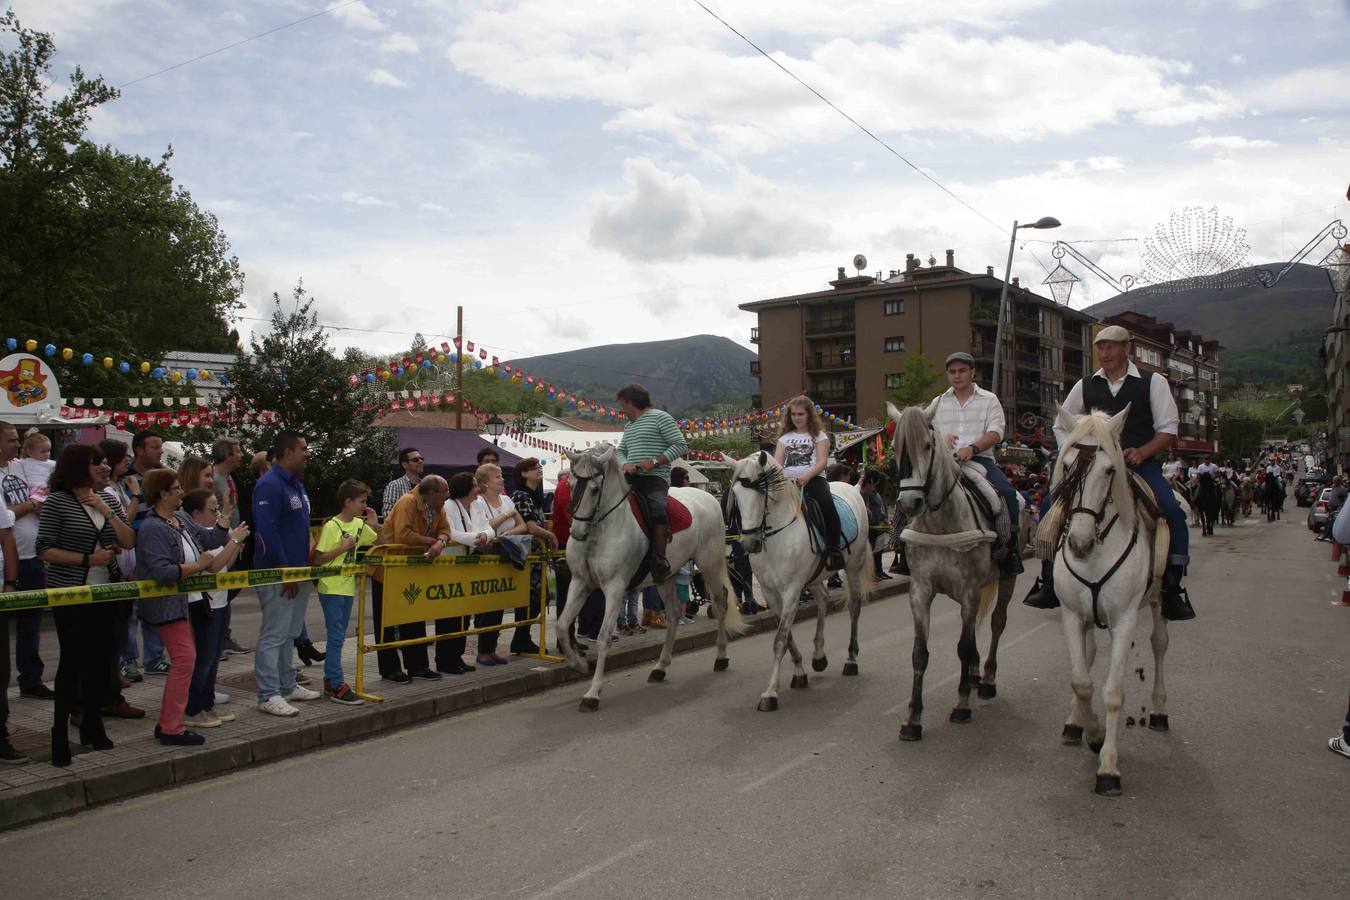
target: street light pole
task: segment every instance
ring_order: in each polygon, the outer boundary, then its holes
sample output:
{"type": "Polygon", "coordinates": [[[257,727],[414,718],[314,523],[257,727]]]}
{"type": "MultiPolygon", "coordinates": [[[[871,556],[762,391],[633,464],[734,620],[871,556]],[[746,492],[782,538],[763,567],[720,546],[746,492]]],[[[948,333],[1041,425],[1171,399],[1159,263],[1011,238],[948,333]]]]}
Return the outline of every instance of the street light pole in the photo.
{"type": "Polygon", "coordinates": [[[1021,228],[1047,229],[1060,227],[1061,222],[1053,217],[1043,217],[1032,223],[1020,225],[1014,220],[1000,298],[993,361],[992,390],[1002,398],[1003,393],[1000,377],[1004,327],[1004,323],[1007,313],[1007,298],[1011,272],[1011,267],[1017,239],[1017,232],[1021,228]]]}

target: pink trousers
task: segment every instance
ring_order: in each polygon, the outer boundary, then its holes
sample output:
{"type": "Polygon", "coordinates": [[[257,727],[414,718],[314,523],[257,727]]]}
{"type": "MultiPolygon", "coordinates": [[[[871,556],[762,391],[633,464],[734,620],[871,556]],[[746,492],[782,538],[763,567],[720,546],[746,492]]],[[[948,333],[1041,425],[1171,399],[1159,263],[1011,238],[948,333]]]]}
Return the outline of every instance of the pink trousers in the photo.
{"type": "Polygon", "coordinates": [[[188,620],[180,620],[164,625],[157,626],[157,630],[167,650],[171,664],[164,690],[158,723],[161,733],[173,735],[184,733],[184,719],[196,654],[192,627],[188,620]]]}

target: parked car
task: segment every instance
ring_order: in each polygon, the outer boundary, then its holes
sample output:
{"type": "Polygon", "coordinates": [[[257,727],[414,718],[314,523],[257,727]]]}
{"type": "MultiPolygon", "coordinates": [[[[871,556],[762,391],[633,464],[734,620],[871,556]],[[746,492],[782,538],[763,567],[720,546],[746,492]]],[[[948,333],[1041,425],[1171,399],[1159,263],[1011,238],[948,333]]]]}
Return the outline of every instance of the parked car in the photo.
{"type": "Polygon", "coordinates": [[[1326,487],[1324,478],[1313,476],[1305,476],[1299,480],[1294,492],[1294,496],[1297,506],[1302,507],[1311,506],[1319,491],[1326,487]]]}
{"type": "Polygon", "coordinates": [[[1330,497],[1332,492],[1332,488],[1323,488],[1309,510],[1307,524],[1310,531],[1317,531],[1323,528],[1328,518],[1330,497]]]}

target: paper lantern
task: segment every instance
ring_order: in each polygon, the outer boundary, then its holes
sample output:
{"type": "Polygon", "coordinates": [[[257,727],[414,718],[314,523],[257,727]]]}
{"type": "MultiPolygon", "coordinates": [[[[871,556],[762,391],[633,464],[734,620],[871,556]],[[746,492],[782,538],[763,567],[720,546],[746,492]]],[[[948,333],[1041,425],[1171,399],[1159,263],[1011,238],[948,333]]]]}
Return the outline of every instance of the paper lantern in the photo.
{"type": "Polygon", "coordinates": [[[61,350],[62,359],[66,361],[70,361],[74,356],[74,352],[72,348],[66,347],[61,350]]]}
{"type": "Polygon", "coordinates": [[[178,384],[182,377],[183,373],[178,370],[174,370],[169,375],[170,379],[173,384],[178,384]]]}
{"type": "Polygon", "coordinates": [[[52,357],[57,353],[57,348],[52,344],[47,344],[43,349],[46,356],[52,357]]]}
{"type": "Polygon", "coordinates": [[[124,374],[130,373],[130,364],[124,361],[123,361],[118,364],[119,371],[124,374]]]}
{"type": "Polygon", "coordinates": [[[443,364],[447,361],[447,357],[444,353],[436,354],[436,360],[438,364],[443,364]]]}
{"type": "Polygon", "coordinates": [[[88,366],[92,364],[94,360],[93,354],[87,353],[82,354],[81,360],[83,365],[88,366]]]}
{"type": "Polygon", "coordinates": [[[198,370],[194,368],[189,368],[186,372],[186,376],[189,381],[197,380],[199,374],[198,370]]]}
{"type": "Polygon", "coordinates": [[[27,352],[31,353],[35,352],[37,348],[37,344],[36,340],[28,339],[24,345],[27,352]]]}
{"type": "Polygon", "coordinates": [[[398,366],[395,371],[396,375],[401,377],[405,374],[405,370],[403,366],[398,366]]]}
{"type": "Polygon", "coordinates": [[[364,377],[365,383],[372,383],[375,381],[375,377],[373,373],[367,372],[364,377]]]}
{"type": "Polygon", "coordinates": [[[18,346],[17,340],[11,337],[6,339],[6,346],[8,350],[12,352],[16,350],[18,346]]]}
{"type": "Polygon", "coordinates": [[[102,360],[102,364],[105,369],[111,369],[114,364],[114,360],[110,357],[104,357],[102,360]]]}

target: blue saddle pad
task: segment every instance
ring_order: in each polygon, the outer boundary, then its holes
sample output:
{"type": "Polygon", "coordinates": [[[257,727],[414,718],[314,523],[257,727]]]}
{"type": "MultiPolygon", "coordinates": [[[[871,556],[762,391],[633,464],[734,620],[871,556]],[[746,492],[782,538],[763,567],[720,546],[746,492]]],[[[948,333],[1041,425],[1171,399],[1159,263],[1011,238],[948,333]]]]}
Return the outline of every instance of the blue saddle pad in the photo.
{"type": "MultiPolygon", "coordinates": [[[[840,523],[842,536],[846,546],[850,545],[859,537],[859,523],[852,509],[842,497],[831,494],[840,523]]],[[[824,545],[823,536],[817,531],[815,535],[819,544],[824,545]]]]}

